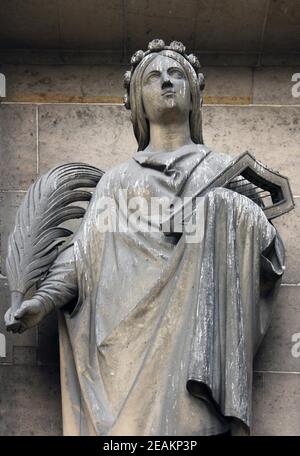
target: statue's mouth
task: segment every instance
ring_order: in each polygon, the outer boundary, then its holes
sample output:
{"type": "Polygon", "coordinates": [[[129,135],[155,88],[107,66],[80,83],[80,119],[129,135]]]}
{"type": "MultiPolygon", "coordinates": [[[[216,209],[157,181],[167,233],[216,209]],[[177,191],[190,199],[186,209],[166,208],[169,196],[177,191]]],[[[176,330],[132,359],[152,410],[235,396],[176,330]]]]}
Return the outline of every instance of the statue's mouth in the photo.
{"type": "Polygon", "coordinates": [[[175,90],[171,89],[166,89],[168,90],[164,90],[162,93],[162,96],[169,95],[175,95],[176,91],[175,93],[175,90]]]}

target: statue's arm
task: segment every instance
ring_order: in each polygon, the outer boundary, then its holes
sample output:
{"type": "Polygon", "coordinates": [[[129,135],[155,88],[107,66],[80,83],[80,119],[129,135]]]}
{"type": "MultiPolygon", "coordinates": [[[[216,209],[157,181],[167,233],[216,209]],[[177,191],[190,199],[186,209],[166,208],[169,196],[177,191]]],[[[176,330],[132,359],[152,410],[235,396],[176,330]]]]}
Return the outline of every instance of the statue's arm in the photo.
{"type": "Polygon", "coordinates": [[[6,323],[9,330],[9,321],[14,318],[20,322],[18,327],[12,327],[11,331],[21,333],[39,323],[50,313],[55,309],[62,308],[75,301],[78,293],[78,286],[75,266],[75,262],[73,245],[72,244],[60,253],[52,265],[47,275],[32,298],[23,302],[21,306],[14,315],[11,315],[11,309],[8,310],[5,316],[6,323]]]}
{"type": "Polygon", "coordinates": [[[43,303],[50,311],[56,308],[61,308],[71,303],[77,298],[78,289],[75,264],[73,245],[71,245],[62,251],[52,265],[45,279],[41,284],[34,296],[37,299],[43,303]]]}

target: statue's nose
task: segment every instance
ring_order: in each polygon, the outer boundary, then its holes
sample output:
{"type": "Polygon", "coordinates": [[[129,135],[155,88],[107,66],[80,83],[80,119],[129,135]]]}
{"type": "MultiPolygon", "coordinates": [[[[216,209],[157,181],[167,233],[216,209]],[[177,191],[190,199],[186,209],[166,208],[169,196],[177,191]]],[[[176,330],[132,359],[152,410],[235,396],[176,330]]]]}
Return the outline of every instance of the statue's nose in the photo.
{"type": "Polygon", "coordinates": [[[163,77],[162,82],[162,89],[164,89],[169,87],[173,87],[173,85],[168,75],[165,77],[163,77]]]}

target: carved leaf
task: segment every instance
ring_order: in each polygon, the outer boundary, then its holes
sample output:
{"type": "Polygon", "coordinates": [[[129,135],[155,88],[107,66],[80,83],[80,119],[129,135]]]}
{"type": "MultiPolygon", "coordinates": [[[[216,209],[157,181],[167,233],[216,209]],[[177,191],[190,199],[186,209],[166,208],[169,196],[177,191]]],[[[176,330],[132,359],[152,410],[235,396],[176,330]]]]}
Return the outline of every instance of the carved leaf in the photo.
{"type": "Polygon", "coordinates": [[[82,201],[89,201],[91,197],[91,192],[79,188],[95,187],[104,173],[97,168],[83,163],[71,163],[54,168],[39,178],[29,189],[17,212],[14,230],[9,236],[8,247],[8,253],[6,261],[6,269],[10,291],[18,291],[24,294],[38,281],[42,278],[58,255],[58,246],[65,242],[66,238],[74,233],[68,229],[58,226],[67,220],[84,217],[85,208],[72,205],[72,203],[82,201]]]}

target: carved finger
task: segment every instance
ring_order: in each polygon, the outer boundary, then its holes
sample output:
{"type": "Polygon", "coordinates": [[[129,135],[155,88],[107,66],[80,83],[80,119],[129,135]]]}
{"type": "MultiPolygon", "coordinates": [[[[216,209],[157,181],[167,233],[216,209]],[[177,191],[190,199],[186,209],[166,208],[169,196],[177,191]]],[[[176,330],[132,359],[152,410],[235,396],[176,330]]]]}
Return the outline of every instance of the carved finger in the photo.
{"type": "Polygon", "coordinates": [[[17,310],[14,315],[14,318],[17,320],[21,319],[24,315],[30,311],[30,305],[23,304],[20,309],[17,310]]]}

